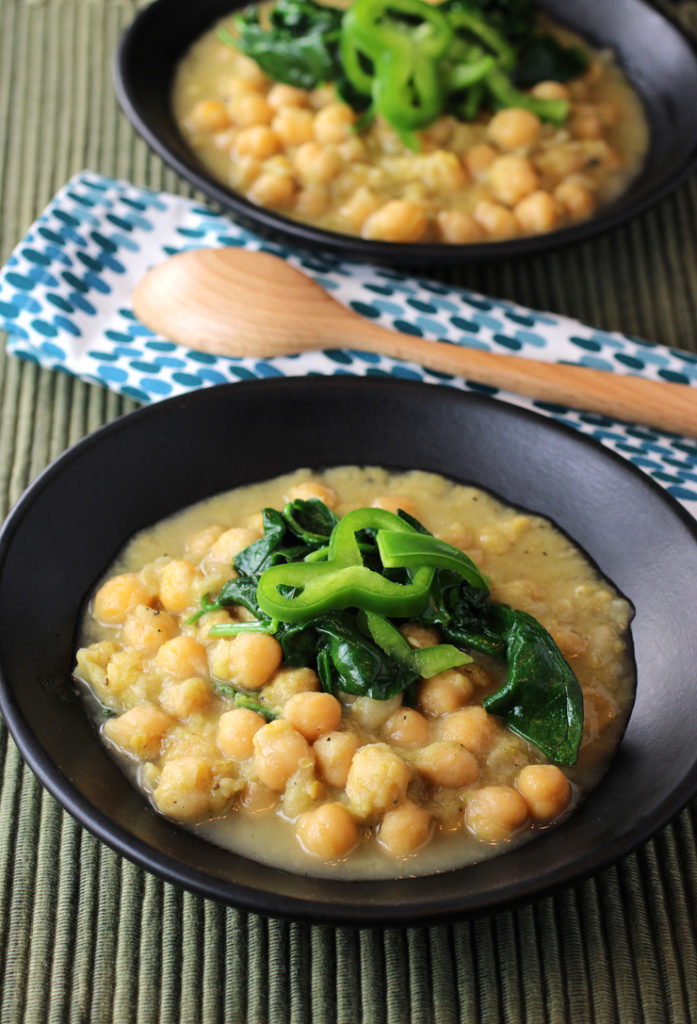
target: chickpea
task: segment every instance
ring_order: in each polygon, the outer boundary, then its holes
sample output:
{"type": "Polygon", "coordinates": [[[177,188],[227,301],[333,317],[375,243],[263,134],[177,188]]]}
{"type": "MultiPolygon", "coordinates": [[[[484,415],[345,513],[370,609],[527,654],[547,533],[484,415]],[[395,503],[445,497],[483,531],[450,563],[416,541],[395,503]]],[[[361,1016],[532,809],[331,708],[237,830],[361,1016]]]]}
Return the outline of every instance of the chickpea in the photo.
{"type": "Polygon", "coordinates": [[[421,746],[428,742],[430,735],[430,725],[426,718],[413,709],[409,708],[402,708],[390,716],[384,724],[383,729],[384,735],[392,744],[404,747],[421,746]]]}
{"type": "Polygon", "coordinates": [[[550,193],[542,189],[538,189],[525,197],[514,208],[514,214],[524,232],[529,233],[544,233],[550,231],[556,226],[558,219],[557,207],[554,199],[550,193]]]}
{"type": "Polygon", "coordinates": [[[259,65],[253,59],[238,53],[235,62],[235,73],[236,77],[252,84],[257,88],[261,89],[268,85],[269,81],[267,77],[259,65]]]}
{"type": "MultiPolygon", "coordinates": [[[[218,625],[228,625],[234,621],[228,611],[223,608],[214,611],[205,613],[198,619],[196,627],[196,636],[202,643],[209,638],[212,627],[218,625]]],[[[210,579],[210,576],[205,579],[210,579]]],[[[246,611],[247,609],[240,609],[246,611]]]]}
{"type": "Polygon", "coordinates": [[[278,208],[290,205],[296,192],[296,184],[292,175],[269,172],[264,172],[256,179],[249,190],[248,194],[250,199],[265,207],[278,208]]]}
{"type": "Polygon", "coordinates": [[[386,720],[401,706],[402,700],[401,694],[386,700],[377,700],[367,697],[354,698],[350,705],[350,711],[351,719],[359,726],[368,731],[379,730],[386,720]]]}
{"type": "Polygon", "coordinates": [[[362,818],[384,811],[404,801],[410,778],[410,771],[405,761],[385,744],[370,744],[360,748],[354,755],[347,778],[346,792],[353,810],[362,818]]]}
{"type": "Polygon", "coordinates": [[[311,90],[309,97],[310,104],[314,109],[318,110],[330,103],[334,102],[337,99],[334,84],[328,83],[311,90]]]}
{"type": "Polygon", "coordinates": [[[422,239],[428,230],[428,222],[424,211],[416,204],[407,200],[394,199],[390,200],[368,217],[362,229],[362,237],[369,239],[397,242],[416,242],[422,239]]]}
{"type": "Polygon", "coordinates": [[[335,697],[325,692],[303,692],[295,695],[289,699],[284,708],[284,717],[310,742],[317,740],[322,734],[336,730],[340,724],[342,711],[341,705],[335,697]]]}
{"type": "Polygon", "coordinates": [[[152,605],[154,601],[153,595],[136,574],[128,573],[113,577],[101,586],[94,599],[93,610],[94,617],[101,623],[105,625],[115,625],[123,623],[127,616],[131,612],[139,605],[152,605]]]}
{"type": "Polygon", "coordinates": [[[421,179],[428,188],[440,195],[444,193],[457,191],[465,186],[467,179],[467,172],[464,165],[455,154],[441,149],[432,152],[421,159],[421,179]]]}
{"type": "Polygon", "coordinates": [[[567,179],[559,184],[554,192],[554,198],[568,217],[572,220],[580,220],[590,216],[594,211],[596,203],[593,194],[581,184],[571,179],[567,179]]]}
{"type": "Polygon", "coordinates": [[[516,780],[516,787],[527,803],[532,818],[538,822],[548,822],[558,817],[567,806],[571,798],[571,789],[568,779],[558,766],[547,764],[538,764],[525,766],[519,773],[516,780]]]}
{"type": "Polygon", "coordinates": [[[541,134],[541,123],[538,117],[532,112],[519,108],[507,108],[496,113],[492,118],[487,128],[487,135],[495,145],[504,150],[512,150],[535,143],[541,134]]]}
{"type": "Polygon", "coordinates": [[[311,111],[298,106],[289,106],[279,110],[271,122],[271,126],[274,132],[285,146],[298,146],[313,139],[314,135],[313,127],[314,117],[311,111]]]}
{"type": "Polygon", "coordinates": [[[445,242],[451,244],[465,244],[479,241],[482,237],[482,231],[480,226],[471,214],[466,211],[454,210],[443,210],[438,213],[436,218],[441,239],[445,242]]]}
{"type": "Polygon", "coordinates": [[[515,237],[519,231],[518,224],[512,212],[503,205],[487,200],[480,200],[476,205],[474,211],[474,217],[487,234],[496,239],[515,237]]]}
{"type": "Polygon", "coordinates": [[[172,616],[162,611],[154,609],[146,605],[138,605],[127,617],[123,627],[122,638],[124,643],[150,654],[155,653],[164,642],[173,638],[177,631],[177,625],[172,616]]]}
{"type": "Polygon", "coordinates": [[[238,133],[235,145],[237,154],[244,156],[251,156],[263,161],[281,150],[281,141],[277,134],[267,124],[249,126],[238,133]]]}
{"type": "Polygon", "coordinates": [[[238,156],[230,169],[230,181],[236,188],[247,190],[262,172],[262,162],[254,156],[238,156]]]}
{"type": "Polygon", "coordinates": [[[217,731],[217,741],[221,751],[225,756],[234,760],[245,760],[253,756],[254,752],[253,739],[257,732],[266,725],[264,717],[248,708],[235,708],[224,713],[219,719],[217,731]]]}
{"type": "Polygon", "coordinates": [[[235,100],[244,95],[252,93],[261,94],[263,87],[261,83],[234,76],[225,83],[225,95],[228,100],[235,100]]]}
{"type": "Polygon", "coordinates": [[[353,162],[362,162],[368,160],[368,150],[364,141],[355,135],[351,136],[337,145],[337,150],[341,157],[344,164],[350,164],[353,162]]]}
{"type": "Polygon", "coordinates": [[[223,532],[223,528],[216,524],[212,524],[197,531],[189,537],[186,543],[186,550],[192,554],[201,556],[205,554],[208,550],[217,540],[223,532]]]}
{"type": "Polygon", "coordinates": [[[271,789],[280,792],[284,790],[288,781],[297,769],[301,760],[314,757],[312,751],[304,737],[285,720],[279,719],[263,726],[253,736],[254,756],[254,769],[260,781],[271,789]]]}
{"type": "Polygon", "coordinates": [[[211,99],[204,99],[196,103],[190,112],[188,118],[189,122],[195,129],[205,132],[213,132],[218,131],[229,126],[231,122],[227,108],[221,100],[211,99]]]}
{"type": "Polygon", "coordinates": [[[230,564],[235,556],[255,541],[260,538],[261,534],[258,530],[241,527],[229,529],[221,533],[212,545],[206,556],[206,563],[219,563],[230,564]]]}
{"type": "Polygon", "coordinates": [[[490,842],[499,842],[505,840],[525,823],[528,817],[528,807],[526,801],[516,789],[506,785],[491,785],[478,790],[469,799],[466,808],[466,823],[471,832],[479,839],[490,842]]]}
{"type": "Polygon", "coordinates": [[[320,143],[339,143],[347,139],[350,135],[352,127],[356,120],[356,115],[350,107],[343,103],[332,103],[319,110],[315,117],[314,124],[314,136],[320,143]]]}
{"type": "Polygon", "coordinates": [[[438,146],[446,145],[451,138],[453,134],[455,123],[452,117],[448,116],[442,116],[428,127],[423,133],[423,138],[438,146]]]}
{"type": "Polygon", "coordinates": [[[328,784],[337,788],[345,788],[352,759],[358,747],[358,739],[355,735],[345,732],[331,731],[321,736],[313,745],[313,749],[319,774],[328,784]]]}
{"type": "Polygon", "coordinates": [[[490,167],[487,176],[487,181],[496,199],[507,205],[514,205],[537,188],[539,183],[539,179],[530,161],[524,157],[513,154],[507,154],[496,159],[490,167]]]}
{"type": "Polygon", "coordinates": [[[336,149],[322,144],[316,141],[308,141],[299,147],[294,156],[293,161],[298,174],[306,181],[317,184],[323,184],[336,177],[341,168],[341,158],[336,149]]]}
{"type": "Polygon", "coordinates": [[[416,517],[418,511],[414,502],[409,498],[402,495],[390,495],[377,496],[371,503],[371,507],[377,508],[392,512],[396,514],[401,510],[406,512],[411,515],[416,517]]]}
{"type": "Polygon", "coordinates": [[[239,805],[240,811],[248,815],[259,814],[264,814],[273,809],[278,802],[278,793],[256,780],[252,779],[248,783],[241,795],[239,805]]]}
{"type": "Polygon", "coordinates": [[[348,197],[347,201],[338,209],[339,216],[346,225],[356,232],[360,231],[367,218],[380,206],[380,199],[368,188],[362,185],[348,197]]]}
{"type": "Polygon", "coordinates": [[[172,717],[151,703],[145,702],[133,707],[118,717],[109,719],[104,724],[104,734],[110,741],[123,750],[144,760],[151,760],[158,756],[163,737],[173,723],[172,717]]]}
{"type": "Polygon", "coordinates": [[[242,127],[249,127],[257,125],[269,125],[274,117],[274,109],[260,93],[250,92],[241,95],[231,102],[231,109],[232,117],[236,124],[242,127]]]}
{"type": "Polygon", "coordinates": [[[391,856],[401,858],[412,854],[430,840],[432,832],[432,817],[429,811],[410,800],[406,801],[385,813],[378,831],[378,841],[391,856]]]}
{"type": "Polygon", "coordinates": [[[283,707],[288,700],[295,694],[310,691],[317,691],[321,688],[319,678],[315,671],[307,667],[294,669],[284,668],[278,670],[264,692],[264,698],[273,707],[283,707]]]}
{"type": "Polygon", "coordinates": [[[442,739],[431,744],[419,752],[416,758],[416,766],[420,774],[433,784],[449,788],[459,788],[470,784],[475,781],[479,773],[477,761],[471,752],[461,744],[442,739]]]}
{"type": "Polygon", "coordinates": [[[211,684],[206,680],[195,676],[178,683],[171,683],[161,690],[160,701],[163,708],[180,720],[185,720],[192,714],[208,706],[213,698],[213,690],[211,684]]]}
{"type": "Polygon", "coordinates": [[[450,669],[422,681],[418,685],[418,705],[422,712],[436,717],[452,713],[466,704],[472,699],[474,692],[473,684],[467,676],[455,669],[450,669]]]}
{"type": "Polygon", "coordinates": [[[292,486],[288,491],[286,497],[287,501],[316,499],[322,502],[329,508],[335,508],[338,502],[338,497],[335,491],[331,488],[322,484],[310,481],[305,481],[292,486]]]}
{"type": "Polygon", "coordinates": [[[300,815],[296,824],[296,834],[303,848],[309,853],[327,860],[335,860],[346,855],[357,843],[359,839],[358,829],[350,813],[343,805],[336,803],[327,803],[300,815]]]}
{"type": "Polygon", "coordinates": [[[216,675],[248,690],[258,690],[269,682],[281,663],[283,652],[281,646],[275,638],[269,634],[249,632],[239,634],[230,640],[224,639],[219,642],[213,652],[211,663],[216,675]]]}
{"type": "Polygon", "coordinates": [[[318,218],[328,209],[330,202],[330,194],[327,186],[321,185],[308,185],[297,193],[295,204],[295,210],[298,215],[308,218],[318,218]]]}
{"type": "Polygon", "coordinates": [[[534,155],[533,162],[538,172],[553,180],[560,180],[582,169],[586,163],[586,159],[577,140],[544,149],[534,155]]]}
{"type": "Polygon", "coordinates": [[[425,627],[415,622],[411,622],[405,624],[400,627],[400,631],[412,648],[419,649],[429,646],[433,646],[441,642],[441,638],[436,630],[430,627],[425,627]]]}
{"type": "Polygon", "coordinates": [[[553,80],[537,82],[531,90],[531,94],[537,98],[552,100],[568,100],[570,96],[569,90],[563,83],[553,80]]]}
{"type": "Polygon", "coordinates": [[[199,641],[190,636],[182,635],[165,642],[159,649],[155,657],[155,665],[166,673],[183,677],[204,676],[208,674],[208,665],[205,647],[199,641]]]}
{"type": "Polygon", "coordinates": [[[477,143],[469,148],[464,157],[465,164],[471,176],[476,179],[484,177],[488,169],[497,157],[497,153],[495,149],[486,143],[477,143]]]}
{"type": "Polygon", "coordinates": [[[277,111],[288,109],[306,107],[309,101],[308,93],[304,90],[293,86],[281,83],[275,83],[268,92],[267,97],[268,103],[277,111]]]}
{"type": "Polygon", "coordinates": [[[590,139],[600,139],[603,135],[604,125],[600,115],[589,110],[578,112],[573,114],[569,121],[569,127],[572,134],[575,138],[590,139]]]}
{"type": "Polygon", "coordinates": [[[153,800],[162,814],[181,820],[193,820],[203,817],[210,809],[213,769],[209,762],[202,758],[193,755],[169,760],[163,767],[159,783],[153,792],[153,800]]]}
{"type": "Polygon", "coordinates": [[[484,756],[491,747],[498,732],[497,721],[483,707],[475,705],[454,712],[446,717],[443,722],[441,733],[443,739],[453,741],[463,745],[480,758],[484,756]]]}
{"type": "Polygon", "coordinates": [[[192,588],[194,581],[202,576],[201,571],[189,561],[172,561],[165,565],[160,575],[159,598],[161,603],[166,611],[178,614],[183,612],[193,603],[192,588]]]}

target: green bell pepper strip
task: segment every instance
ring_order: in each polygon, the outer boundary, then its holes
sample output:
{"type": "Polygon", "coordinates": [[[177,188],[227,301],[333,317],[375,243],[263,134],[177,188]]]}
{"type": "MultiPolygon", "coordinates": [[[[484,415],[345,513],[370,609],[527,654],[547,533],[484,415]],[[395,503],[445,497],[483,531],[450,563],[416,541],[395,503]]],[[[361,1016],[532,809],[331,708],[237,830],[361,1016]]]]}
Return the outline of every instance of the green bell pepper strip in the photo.
{"type": "Polygon", "coordinates": [[[475,588],[488,591],[487,581],[475,564],[468,556],[456,548],[431,535],[415,532],[409,535],[380,529],[377,534],[377,546],[383,565],[387,568],[409,568],[417,566],[430,566],[456,572],[475,588]]]}
{"type": "Polygon", "coordinates": [[[535,114],[542,120],[548,121],[557,125],[561,125],[565,122],[569,112],[569,101],[562,99],[557,100],[549,99],[543,99],[515,89],[510,80],[499,68],[494,68],[484,77],[484,82],[490,94],[500,108],[518,108],[525,109],[535,114]]]}
{"type": "Polygon", "coordinates": [[[267,569],[261,576],[257,589],[257,601],[262,611],[271,618],[293,623],[305,621],[323,612],[352,607],[400,618],[418,614],[425,609],[435,569],[424,564],[412,572],[410,583],[399,583],[388,579],[365,566],[356,533],[366,530],[388,530],[400,533],[417,534],[416,530],[395,514],[381,509],[358,509],[349,513],[340,520],[330,536],[327,561],[277,564],[267,569]]]}
{"type": "Polygon", "coordinates": [[[365,94],[368,88],[369,77],[359,61],[361,52],[372,62],[374,75],[369,85],[375,108],[397,131],[406,132],[428,125],[439,116],[443,106],[443,93],[438,64],[452,42],[454,31],[442,12],[421,0],[355,0],[343,18],[341,52],[347,77],[354,87],[365,94]],[[411,29],[389,15],[403,16],[421,21],[416,29],[411,29]]]}
{"type": "Polygon", "coordinates": [[[372,96],[373,75],[366,71],[360,59],[360,52],[355,40],[348,32],[342,30],[340,41],[340,53],[341,63],[345,74],[351,85],[360,93],[368,97],[372,96]]]}
{"type": "Polygon", "coordinates": [[[448,669],[471,663],[473,658],[449,644],[434,645],[418,649],[411,648],[404,636],[387,619],[368,611],[363,613],[365,624],[374,642],[393,660],[404,665],[424,678],[429,678],[448,669]]]}
{"type": "Polygon", "coordinates": [[[495,58],[490,55],[483,55],[468,63],[462,62],[453,65],[448,71],[446,76],[447,88],[449,92],[456,92],[464,90],[481,81],[495,66],[495,58]]]}
{"type": "Polygon", "coordinates": [[[452,10],[447,13],[447,20],[455,30],[463,29],[470,34],[476,37],[489,51],[495,55],[498,66],[505,71],[510,71],[514,68],[516,61],[515,51],[498,31],[475,14],[464,10],[452,10]]]}

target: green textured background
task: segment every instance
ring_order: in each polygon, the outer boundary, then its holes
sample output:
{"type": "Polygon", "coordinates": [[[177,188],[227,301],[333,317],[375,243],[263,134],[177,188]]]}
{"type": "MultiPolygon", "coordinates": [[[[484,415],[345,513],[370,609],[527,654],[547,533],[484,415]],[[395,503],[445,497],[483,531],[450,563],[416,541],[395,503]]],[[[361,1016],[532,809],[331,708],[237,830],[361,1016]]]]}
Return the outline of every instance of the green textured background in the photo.
{"type": "MultiPolygon", "coordinates": [[[[318,928],[246,915],[178,890],[128,863],[83,831],[38,785],[0,723],[0,1024],[107,1024],[187,1024],[248,1021],[299,1024],[436,1022],[630,1024],[697,1021],[697,850],[694,807],[687,809],[651,842],[613,868],[541,902],[484,919],[445,926],[382,931],[318,928]]],[[[139,6],[131,0],[0,0],[0,257],[4,259],[57,189],[82,168],[183,194],[190,191],[147,150],[118,109],[111,86],[109,66],[118,35],[139,6]]],[[[659,207],[611,235],[562,254],[442,273],[442,279],[697,352],[697,180],[693,179],[659,207]]],[[[0,352],[0,512],[4,515],[46,463],[83,435],[134,406],[104,390],[9,358],[0,352]]],[[[697,2],[670,5],[697,33],[697,2]]]]}

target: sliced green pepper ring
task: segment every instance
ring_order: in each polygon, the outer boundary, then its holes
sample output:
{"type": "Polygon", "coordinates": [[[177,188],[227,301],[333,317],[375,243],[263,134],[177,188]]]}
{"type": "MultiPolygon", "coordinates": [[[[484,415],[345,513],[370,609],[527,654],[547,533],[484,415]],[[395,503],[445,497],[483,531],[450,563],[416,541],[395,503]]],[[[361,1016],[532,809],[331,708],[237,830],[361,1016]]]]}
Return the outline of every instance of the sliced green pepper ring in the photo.
{"type": "Polygon", "coordinates": [[[343,517],[331,533],[327,561],[278,564],[267,569],[262,575],[257,588],[257,599],[260,609],[272,618],[292,623],[305,621],[325,611],[354,607],[391,617],[409,617],[420,613],[426,605],[435,569],[426,565],[413,570],[411,581],[404,584],[389,580],[365,566],[356,534],[367,529],[417,534],[416,530],[395,514],[381,509],[357,509],[343,517]]]}

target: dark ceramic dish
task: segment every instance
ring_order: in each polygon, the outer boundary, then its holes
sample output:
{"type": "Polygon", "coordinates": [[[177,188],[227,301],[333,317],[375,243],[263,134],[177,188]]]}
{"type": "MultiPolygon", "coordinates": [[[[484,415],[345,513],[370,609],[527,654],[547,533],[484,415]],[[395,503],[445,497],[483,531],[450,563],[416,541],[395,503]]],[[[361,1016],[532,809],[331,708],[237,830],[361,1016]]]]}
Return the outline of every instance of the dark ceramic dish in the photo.
{"type": "Polygon", "coordinates": [[[551,233],[507,241],[457,246],[442,244],[391,243],[366,240],[305,225],[258,206],[213,179],[188,148],[177,129],[170,106],[170,94],[174,67],[190,44],[223,15],[246,4],[246,0],[156,0],[138,15],[122,37],[116,58],[115,75],[117,93],[123,109],[142,136],[178,173],[249,226],[296,244],[316,246],[376,262],[423,264],[505,258],[546,251],[587,239],[635,216],[671,191],[689,173],[697,158],[697,51],[682,31],[643,0],[543,0],[541,7],[595,45],[611,47],[644,104],[651,128],[651,145],[642,171],[623,195],[590,220],[551,233]]]}
{"type": "Polygon", "coordinates": [[[445,387],[374,379],[312,377],[220,386],[148,407],[108,425],[69,450],[34,483],[12,512],[0,537],[0,705],[21,752],[50,792],[85,826],[120,853],[174,883],[247,910],[334,924],[406,925],[489,911],[566,886],[626,855],[675,815],[697,790],[697,719],[694,714],[697,666],[697,527],[681,508],[637,469],[576,432],[513,406],[445,387]],[[445,875],[385,882],[336,882],[293,875],[227,853],[161,817],[129,783],[97,737],[71,679],[76,625],[85,595],[128,538],[139,529],[213,493],[298,468],[350,463],[431,470],[487,488],[513,503],[547,515],[578,542],[636,607],[633,633],[638,672],[637,698],[624,740],[603,782],[565,824],[506,854],[445,875]]]}

